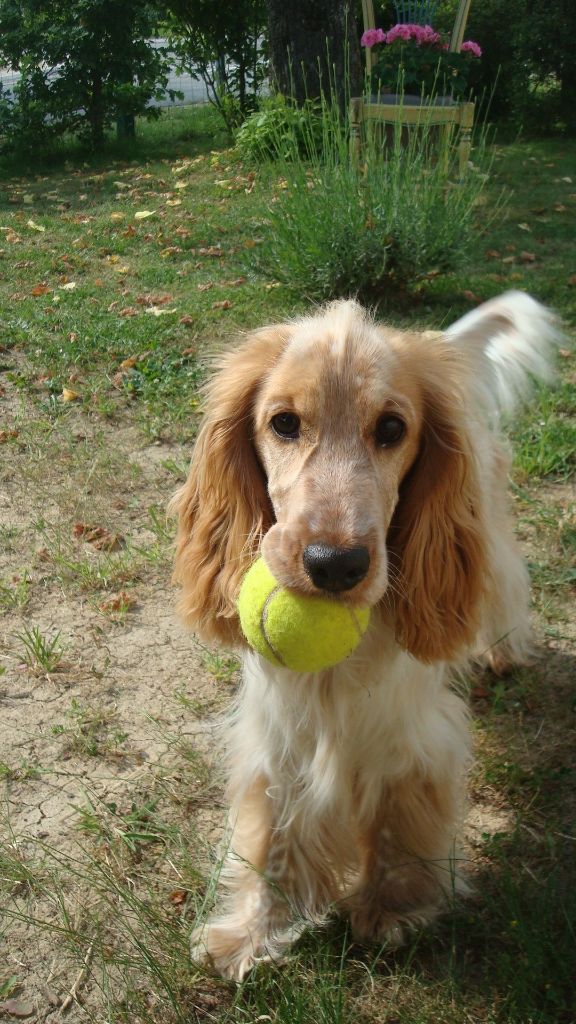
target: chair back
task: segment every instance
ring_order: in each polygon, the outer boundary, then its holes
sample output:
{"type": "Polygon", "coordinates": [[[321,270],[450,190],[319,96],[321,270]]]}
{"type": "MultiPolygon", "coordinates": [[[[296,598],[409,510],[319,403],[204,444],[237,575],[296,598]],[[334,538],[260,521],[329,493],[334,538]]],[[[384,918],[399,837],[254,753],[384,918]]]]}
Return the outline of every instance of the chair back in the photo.
{"type": "Polygon", "coordinates": [[[438,6],[439,0],[394,0],[394,5],[397,19],[397,23],[410,24],[416,24],[422,26],[428,25],[433,27],[433,22],[438,6]]]}
{"type": "MultiPolygon", "coordinates": [[[[432,25],[438,5],[438,0],[395,0],[394,5],[399,23],[424,24],[432,25]]],[[[471,0],[460,0],[457,11],[449,46],[450,52],[460,52],[467,24],[471,0]]],[[[376,26],[373,0],[362,0],[364,31],[375,28],[376,26]]],[[[373,60],[371,48],[365,47],[366,71],[370,73],[372,68],[373,60]]]]}

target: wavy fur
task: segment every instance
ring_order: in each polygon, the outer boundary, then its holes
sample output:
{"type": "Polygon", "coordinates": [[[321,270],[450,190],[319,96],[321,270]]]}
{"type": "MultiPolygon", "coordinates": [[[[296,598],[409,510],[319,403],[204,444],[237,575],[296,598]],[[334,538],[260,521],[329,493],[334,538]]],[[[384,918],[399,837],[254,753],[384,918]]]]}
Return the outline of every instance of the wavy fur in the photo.
{"type": "Polygon", "coordinates": [[[193,954],[227,977],[239,979],[259,960],[283,955],[307,922],[319,922],[334,905],[349,917],[355,935],[396,944],[408,930],[429,921],[460,886],[456,840],[463,804],[463,782],[471,751],[466,706],[450,687],[451,669],[480,654],[497,672],[529,657],[528,578],[513,536],[506,500],[508,454],[497,433],[499,415],[526,393],[531,374],[548,378],[550,353],[558,337],[552,315],[527,296],[511,292],[484,305],[435,338],[382,328],[356,302],[333,302],[311,316],[254,333],[224,361],[207,394],[207,408],[187,482],[175,499],[179,528],[175,575],[182,586],[181,608],[187,622],[204,636],[238,644],[244,651],[244,678],[228,723],[230,847],[221,878],[228,893],[213,916],[193,933],[193,954]],[[260,552],[281,584],[309,594],[316,590],[303,565],[303,550],[312,543],[369,550],[367,576],[334,599],[373,607],[371,626],[351,659],[313,676],[273,667],[246,646],[239,632],[235,602],[244,570],[260,552]],[[400,416],[405,428],[399,442],[383,447],[375,441],[381,416],[400,416]],[[280,439],[270,425],[279,410],[299,416],[296,437],[280,439]]]}

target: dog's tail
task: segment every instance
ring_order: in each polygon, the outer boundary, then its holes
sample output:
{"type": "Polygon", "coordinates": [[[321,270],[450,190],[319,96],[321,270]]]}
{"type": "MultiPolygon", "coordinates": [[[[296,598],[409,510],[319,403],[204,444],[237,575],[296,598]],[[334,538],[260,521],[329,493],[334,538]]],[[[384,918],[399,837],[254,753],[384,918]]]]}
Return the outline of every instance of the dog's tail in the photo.
{"type": "Polygon", "coordinates": [[[551,311],[526,294],[518,291],[510,291],[481,305],[456,322],[445,334],[446,340],[457,345],[469,361],[482,395],[482,404],[491,408],[494,413],[510,413],[528,394],[533,380],[550,381],[553,377],[553,364],[556,349],[563,339],[557,318],[551,311]]]}

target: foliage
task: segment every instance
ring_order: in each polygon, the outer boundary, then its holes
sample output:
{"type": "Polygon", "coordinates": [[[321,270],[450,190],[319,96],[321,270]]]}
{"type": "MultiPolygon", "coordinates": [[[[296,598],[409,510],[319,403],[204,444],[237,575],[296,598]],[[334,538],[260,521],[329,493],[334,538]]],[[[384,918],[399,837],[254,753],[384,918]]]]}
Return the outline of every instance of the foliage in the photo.
{"type": "Polygon", "coordinates": [[[432,127],[423,126],[404,140],[401,126],[392,127],[382,152],[382,135],[376,130],[366,139],[367,174],[349,153],[349,126],[335,103],[322,102],[322,149],[310,149],[304,160],[299,153],[299,139],[294,135],[290,157],[279,164],[286,184],[269,208],[270,228],[262,256],[262,265],[274,276],[301,289],[307,297],[317,299],[355,294],[370,301],[392,288],[401,291],[432,269],[446,271],[462,264],[475,238],[475,205],[483,184],[482,176],[471,174],[465,183],[452,188],[449,176],[450,142],[444,135],[436,136],[432,127]]]}
{"type": "Polygon", "coordinates": [[[265,44],[266,10],[265,0],[229,0],[216,4],[209,0],[171,0],[169,7],[172,15],[169,24],[171,45],[182,70],[201,77],[207,88],[210,102],[217,108],[229,130],[238,126],[255,107],[261,86],[266,74],[265,44]]]}
{"type": "Polygon", "coordinates": [[[259,110],[250,115],[237,132],[235,140],[236,148],[242,159],[253,162],[269,159],[291,159],[296,148],[298,155],[305,156],[307,152],[318,150],[322,137],[322,118],[319,104],[308,100],[301,108],[279,94],[262,102],[259,110]]]}
{"type": "Polygon", "coordinates": [[[448,94],[459,100],[468,96],[470,83],[476,70],[475,66],[481,56],[481,48],[473,40],[464,42],[460,52],[450,52],[441,35],[430,27],[413,24],[398,24],[386,33],[380,29],[368,30],[362,37],[361,44],[368,47],[383,44],[372,70],[371,83],[374,92],[396,92],[400,82],[403,91],[419,95],[448,94]]]}
{"type": "Polygon", "coordinates": [[[131,0],[49,0],[40,4],[34,0],[0,0],[0,59],[21,74],[12,96],[0,108],[1,127],[12,145],[37,149],[39,143],[70,131],[97,148],[102,144],[106,129],[117,119],[129,119],[140,113],[155,114],[147,106],[150,100],[163,95],[168,79],[168,56],[166,50],[151,43],[158,19],[158,10],[152,4],[131,0]]]}

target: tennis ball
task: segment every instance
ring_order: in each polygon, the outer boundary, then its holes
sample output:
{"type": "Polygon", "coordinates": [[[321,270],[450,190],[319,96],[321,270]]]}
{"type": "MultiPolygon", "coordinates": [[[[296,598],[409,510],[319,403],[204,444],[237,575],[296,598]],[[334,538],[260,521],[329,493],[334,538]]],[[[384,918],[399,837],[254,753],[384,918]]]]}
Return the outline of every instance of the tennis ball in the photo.
{"type": "Polygon", "coordinates": [[[322,597],[301,595],[282,587],[275,579],[261,557],[251,566],[242,583],[237,604],[242,630],[250,646],[273,664],[291,669],[297,672],[316,672],[339,663],[354,651],[368,626],[370,615],[370,608],[351,608],[339,602],[322,597]]]}

